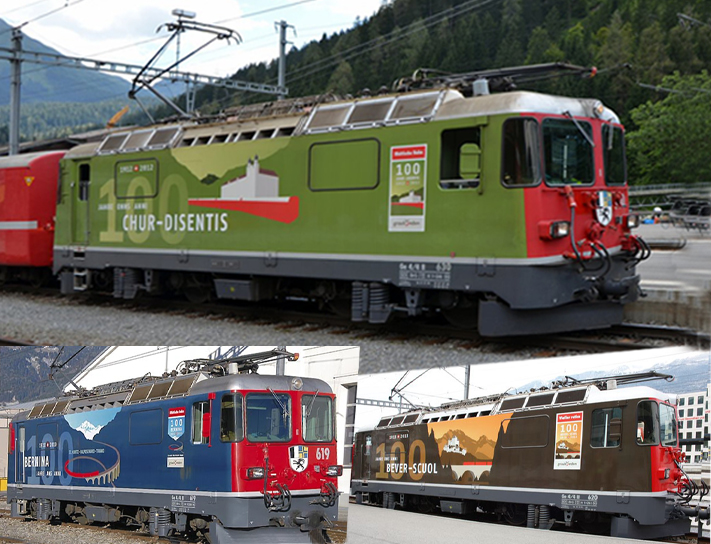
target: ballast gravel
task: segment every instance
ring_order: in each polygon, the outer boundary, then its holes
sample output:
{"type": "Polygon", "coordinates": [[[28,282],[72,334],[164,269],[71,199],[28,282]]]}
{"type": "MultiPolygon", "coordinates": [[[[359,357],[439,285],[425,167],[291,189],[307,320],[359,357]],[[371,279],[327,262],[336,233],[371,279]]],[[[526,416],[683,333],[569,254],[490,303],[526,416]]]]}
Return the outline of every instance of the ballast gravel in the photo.
{"type": "Polygon", "coordinates": [[[28,521],[10,518],[10,511],[4,495],[0,495],[0,544],[140,544],[151,544],[158,541],[157,537],[134,534],[124,531],[109,531],[96,527],[88,528],[72,524],[52,525],[45,521],[28,521]]]}
{"type": "Polygon", "coordinates": [[[360,345],[360,374],[416,368],[452,366],[499,362],[551,356],[551,352],[538,349],[502,350],[494,344],[472,345],[470,341],[408,336],[378,335],[362,330],[337,327],[251,321],[213,315],[207,316],[200,314],[190,315],[121,308],[108,304],[90,305],[70,297],[22,294],[2,291],[0,295],[0,337],[37,344],[54,345],[298,345],[324,346],[360,345]]]}

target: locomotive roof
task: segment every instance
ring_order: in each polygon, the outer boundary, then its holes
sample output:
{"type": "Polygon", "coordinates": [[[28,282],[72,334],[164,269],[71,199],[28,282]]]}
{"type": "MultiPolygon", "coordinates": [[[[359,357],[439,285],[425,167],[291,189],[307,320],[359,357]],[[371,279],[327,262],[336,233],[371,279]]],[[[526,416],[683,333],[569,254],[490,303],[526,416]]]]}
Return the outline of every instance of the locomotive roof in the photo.
{"type": "Polygon", "coordinates": [[[63,155],[65,151],[54,151],[48,152],[39,152],[19,154],[4,157],[0,157],[0,169],[11,168],[26,167],[30,166],[33,161],[40,158],[54,155],[59,156],[63,155]]]}
{"type": "Polygon", "coordinates": [[[189,394],[199,394],[219,390],[254,390],[263,389],[282,390],[297,390],[305,392],[333,393],[331,388],[325,381],[315,378],[251,374],[244,373],[219,377],[207,381],[203,381],[195,385],[189,394]],[[299,380],[303,384],[298,388],[294,387],[295,380],[299,380]]]}
{"type": "Polygon", "coordinates": [[[556,407],[570,407],[638,399],[656,399],[676,405],[676,395],[665,393],[648,386],[638,386],[619,388],[610,384],[609,388],[601,383],[592,383],[513,394],[506,394],[465,400],[433,408],[419,408],[394,416],[383,417],[376,427],[382,427],[449,420],[484,416],[492,414],[521,412],[556,407]]]}
{"type": "Polygon", "coordinates": [[[305,378],[290,376],[277,376],[248,373],[220,376],[215,376],[205,372],[194,372],[184,375],[169,376],[162,378],[150,376],[103,385],[83,394],[76,394],[37,403],[31,410],[18,414],[15,419],[30,419],[54,416],[165,400],[219,391],[262,390],[282,391],[287,390],[307,392],[332,393],[331,387],[325,381],[315,378],[305,378]]]}
{"type": "Polygon", "coordinates": [[[67,158],[189,147],[312,134],[337,132],[389,126],[424,123],[438,120],[506,114],[537,113],[583,117],[597,117],[619,124],[619,118],[609,108],[595,109],[602,106],[598,100],[564,97],[525,91],[519,91],[467,97],[455,89],[444,88],[333,101],[312,100],[299,102],[299,107],[279,107],[280,101],[264,105],[244,107],[224,117],[207,122],[185,121],[147,127],[134,128],[108,134],[101,143],[78,146],[67,154],[67,158]]]}

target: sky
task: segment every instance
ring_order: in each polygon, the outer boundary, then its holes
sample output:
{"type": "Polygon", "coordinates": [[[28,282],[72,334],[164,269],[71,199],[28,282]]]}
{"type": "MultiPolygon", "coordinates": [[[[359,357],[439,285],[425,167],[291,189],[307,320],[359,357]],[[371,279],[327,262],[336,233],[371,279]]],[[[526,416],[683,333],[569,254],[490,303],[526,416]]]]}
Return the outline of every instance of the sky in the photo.
{"type": "MultiPolygon", "coordinates": [[[[145,64],[165,42],[170,34],[161,26],[177,19],[171,13],[175,9],[196,13],[195,21],[226,27],[238,32],[242,39],[242,44],[226,43],[224,39],[214,43],[181,66],[181,70],[213,76],[231,75],[241,67],[256,62],[272,60],[278,56],[278,33],[274,22],[283,20],[296,28],[288,31],[288,40],[298,47],[327,35],[352,27],[357,19],[367,18],[377,11],[384,0],[212,0],[200,2],[193,0],[123,0],[119,1],[95,0],[1,0],[0,17],[13,27],[28,22],[23,28],[24,33],[67,55],[140,65],[145,64]]],[[[209,35],[198,32],[187,32],[181,35],[181,51],[185,52],[204,43],[209,35]]],[[[176,49],[172,46],[167,50],[162,67],[175,61],[176,49]]]]}
{"type": "MultiPolygon", "coordinates": [[[[472,365],[468,398],[480,397],[508,392],[512,392],[532,382],[540,381],[546,384],[561,376],[578,377],[588,371],[606,371],[606,375],[635,373],[653,370],[680,359],[690,359],[708,362],[711,355],[707,352],[694,351],[684,347],[651,349],[599,354],[472,365]]],[[[407,406],[406,400],[416,405],[435,406],[463,399],[465,367],[448,367],[423,370],[391,372],[359,376],[358,384],[358,399],[401,401],[404,396],[403,405],[407,406]],[[400,390],[400,395],[391,393],[395,386],[400,390]]],[[[358,405],[356,420],[356,431],[370,428],[386,415],[393,415],[405,410],[364,405],[358,405]]],[[[644,385],[655,388],[655,381],[644,385]]]]}
{"type": "MultiPolygon", "coordinates": [[[[207,358],[220,347],[223,351],[230,346],[123,346],[111,348],[91,365],[88,372],[83,372],[74,377],[75,383],[88,389],[99,385],[137,377],[149,373],[154,376],[177,369],[180,362],[187,360],[207,358]]],[[[351,382],[356,381],[360,349],[356,346],[286,346],[286,350],[299,355],[298,360],[286,362],[285,370],[287,375],[306,376],[316,377],[332,382],[332,386],[337,382],[351,382]]],[[[273,350],[277,346],[248,346],[244,354],[257,353],[273,350]]],[[[259,373],[266,375],[275,374],[275,362],[260,364],[259,373]]],[[[73,384],[66,384],[65,391],[74,390],[73,384]]]]}

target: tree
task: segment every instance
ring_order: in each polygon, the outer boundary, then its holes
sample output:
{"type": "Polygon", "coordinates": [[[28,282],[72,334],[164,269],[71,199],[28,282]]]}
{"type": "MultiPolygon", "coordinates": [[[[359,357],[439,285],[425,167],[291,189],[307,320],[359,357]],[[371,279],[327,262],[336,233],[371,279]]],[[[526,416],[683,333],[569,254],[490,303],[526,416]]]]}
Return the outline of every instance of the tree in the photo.
{"type": "Polygon", "coordinates": [[[628,156],[630,160],[630,180],[637,184],[666,183],[691,183],[711,179],[711,163],[708,159],[711,155],[711,123],[707,120],[711,106],[711,78],[707,71],[697,75],[683,76],[678,73],[664,78],[661,86],[669,89],[667,96],[657,103],[648,102],[631,111],[632,118],[639,128],[628,135],[628,156]]]}
{"type": "Polygon", "coordinates": [[[351,65],[346,61],[342,61],[338,66],[331,76],[328,82],[327,87],[329,91],[338,94],[344,95],[354,91],[355,84],[351,65]]]}
{"type": "Polygon", "coordinates": [[[501,67],[521,65],[526,57],[523,45],[525,38],[521,4],[519,0],[505,0],[502,12],[501,40],[496,59],[496,65],[501,67]]]}
{"type": "Polygon", "coordinates": [[[634,37],[631,24],[623,22],[620,12],[616,11],[613,15],[609,27],[604,27],[598,31],[596,36],[600,44],[599,48],[595,57],[595,65],[601,68],[613,70],[605,84],[605,102],[612,106],[618,113],[625,112],[629,96],[635,84],[629,69],[621,69],[625,65],[629,65],[633,59],[634,37]]]}

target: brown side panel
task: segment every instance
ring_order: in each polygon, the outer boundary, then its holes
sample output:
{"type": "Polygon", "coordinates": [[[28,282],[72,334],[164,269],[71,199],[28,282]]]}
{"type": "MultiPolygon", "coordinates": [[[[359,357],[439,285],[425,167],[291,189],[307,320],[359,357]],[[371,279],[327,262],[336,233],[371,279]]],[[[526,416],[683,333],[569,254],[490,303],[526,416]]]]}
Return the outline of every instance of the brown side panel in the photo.
{"type": "Polygon", "coordinates": [[[636,401],[629,401],[623,405],[616,403],[599,404],[595,406],[537,410],[512,414],[501,414],[372,431],[357,434],[354,458],[353,478],[394,482],[411,482],[553,489],[613,491],[651,491],[651,447],[636,444],[636,401]],[[591,447],[592,415],[594,409],[619,407],[622,411],[619,446],[605,448],[591,447]],[[580,434],[555,434],[559,417],[573,414],[583,423],[580,434]],[[565,463],[555,460],[569,455],[572,461],[565,463]]]}
{"type": "Polygon", "coordinates": [[[509,487],[536,487],[548,489],[572,489],[610,491],[651,491],[651,460],[650,447],[636,445],[636,402],[632,401],[623,406],[613,403],[576,408],[543,410],[534,412],[510,414],[510,419],[515,421],[503,421],[499,431],[490,477],[490,485],[509,487]],[[582,429],[578,465],[571,463],[574,468],[563,469],[555,467],[556,446],[564,442],[556,433],[557,415],[582,412],[582,429]],[[622,407],[621,441],[619,446],[605,448],[591,447],[592,413],[595,408],[622,407]]]}

